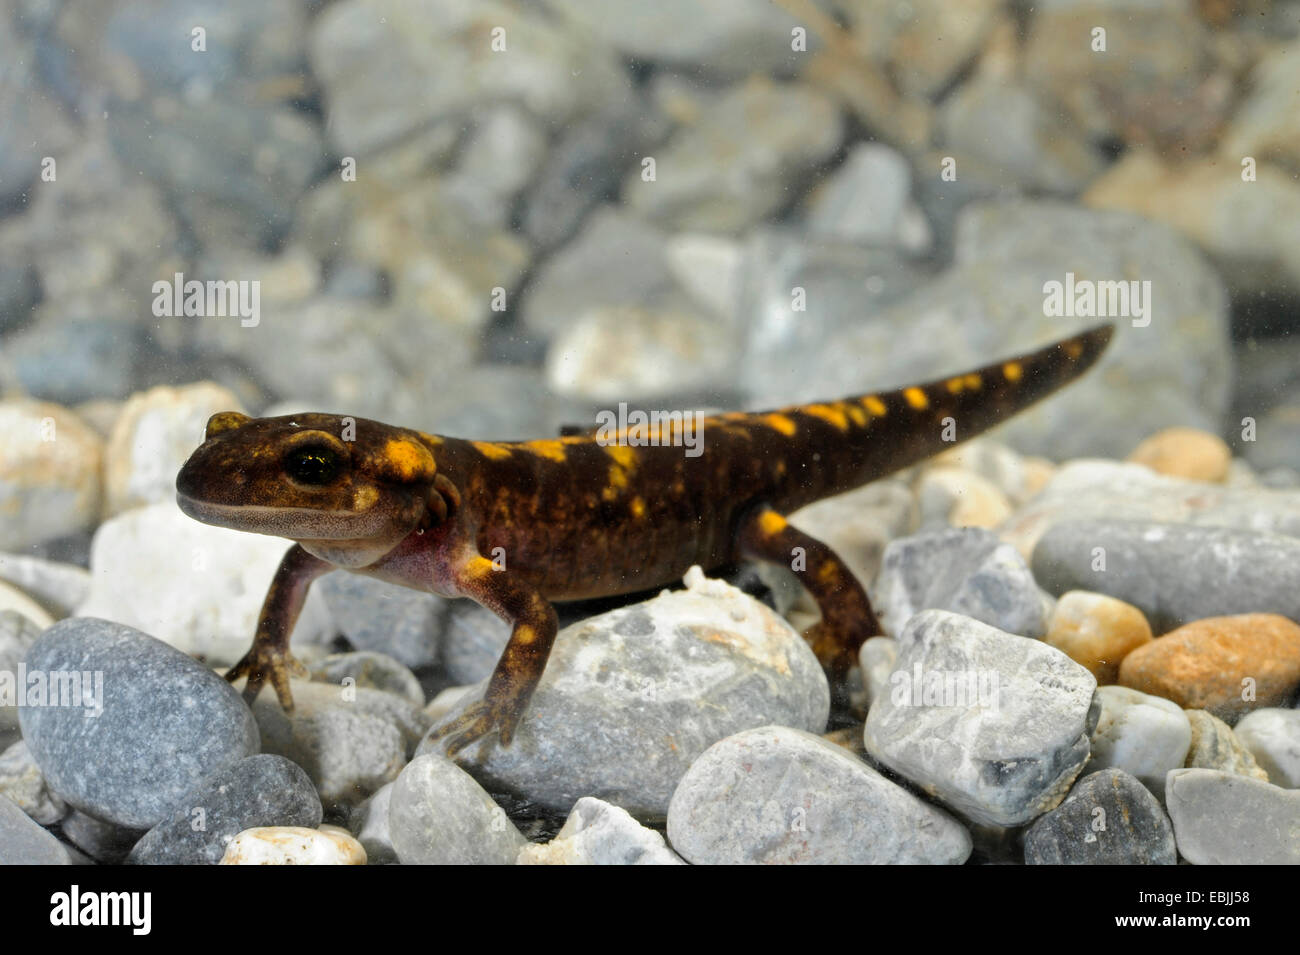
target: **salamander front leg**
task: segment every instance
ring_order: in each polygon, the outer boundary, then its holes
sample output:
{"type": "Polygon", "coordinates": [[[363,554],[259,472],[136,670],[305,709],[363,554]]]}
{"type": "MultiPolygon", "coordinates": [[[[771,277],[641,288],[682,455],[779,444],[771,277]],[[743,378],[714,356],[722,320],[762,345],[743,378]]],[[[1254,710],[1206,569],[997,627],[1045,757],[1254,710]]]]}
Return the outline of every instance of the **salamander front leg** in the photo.
{"type": "Polygon", "coordinates": [[[507,571],[494,569],[491,561],[479,556],[470,560],[458,582],[462,592],[513,625],[512,634],[489,680],[483,699],[471,705],[459,715],[433,731],[428,739],[446,741],[442,751],[450,758],[468,745],[495,731],[502,745],[509,746],[520,721],[541,678],[557,631],[557,618],[553,607],[536,589],[507,571]]]}
{"type": "Polygon", "coordinates": [[[226,679],[232,682],[245,675],[248,679],[242,695],[251,706],[268,678],[285,713],[292,712],[293,702],[289,676],[306,676],[308,671],[291,655],[289,647],[291,635],[313,580],[333,569],[333,565],[312,555],[296,543],[284,555],[270,586],[261,610],[253,644],[248,653],[226,673],[226,679]]]}
{"type": "Polygon", "coordinates": [[[847,674],[858,661],[858,651],[865,640],[882,632],[865,590],[845,563],[830,547],[792,526],[775,510],[765,506],[752,513],[738,531],[741,554],[748,558],[787,565],[817,602],[822,619],[803,634],[830,677],[835,700],[840,703],[848,702],[847,674]]]}

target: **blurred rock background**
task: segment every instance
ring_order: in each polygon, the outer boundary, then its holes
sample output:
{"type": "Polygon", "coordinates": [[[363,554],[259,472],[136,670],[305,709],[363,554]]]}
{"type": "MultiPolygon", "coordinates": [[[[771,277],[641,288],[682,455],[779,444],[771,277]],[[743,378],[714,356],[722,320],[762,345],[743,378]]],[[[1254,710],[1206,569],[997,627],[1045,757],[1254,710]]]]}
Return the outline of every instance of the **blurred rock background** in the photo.
{"type": "MultiPolygon", "coordinates": [[[[855,393],[955,371],[1045,343],[1093,321],[1044,316],[1043,283],[1065,277],[1152,282],[1152,323],[1141,329],[1122,319],[1118,344],[1088,380],[1001,430],[1000,438],[1028,454],[1125,456],[1143,437],[1172,424],[1211,430],[1258,468],[1300,467],[1300,337],[1295,336],[1300,244],[1300,3],[1203,0],[969,0],[718,0],[537,0],[0,0],[0,389],[7,400],[0,448],[14,448],[50,417],[140,447],[140,416],[161,415],[154,447],[164,479],[174,470],[176,427],[233,403],[251,412],[325,409],[474,438],[543,437],[621,401],[648,408],[755,408],[855,393]],[[244,328],[237,317],[154,317],[153,282],[185,279],[261,281],[261,322],[244,328]],[[1241,440],[1245,417],[1257,422],[1256,440],[1241,440]]],[[[162,497],[146,490],[167,481],[126,467],[106,491],[110,512],[162,497]]]]}

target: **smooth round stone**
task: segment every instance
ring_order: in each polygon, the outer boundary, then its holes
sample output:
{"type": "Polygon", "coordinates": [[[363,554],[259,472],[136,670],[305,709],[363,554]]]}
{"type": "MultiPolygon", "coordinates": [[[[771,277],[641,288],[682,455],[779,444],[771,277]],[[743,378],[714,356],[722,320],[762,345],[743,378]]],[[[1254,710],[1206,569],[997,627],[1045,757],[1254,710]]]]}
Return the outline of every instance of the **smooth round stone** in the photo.
{"type": "Polygon", "coordinates": [[[119,826],[87,815],[73,809],[61,822],[61,831],[64,838],[97,862],[104,864],[118,864],[124,859],[143,834],[140,830],[119,826]]]}
{"type": "Polygon", "coordinates": [[[1188,861],[1200,865],[1298,865],[1300,859],[1300,790],[1286,789],[1249,777],[1207,769],[1179,769],[1169,773],[1166,788],[1166,803],[1173,825],[1179,853],[1188,861]]]}
{"type": "Polygon", "coordinates": [[[389,812],[394,783],[387,783],[352,811],[349,817],[349,829],[365,849],[368,863],[376,865],[398,863],[398,858],[392,843],[389,824],[389,812]]]}
{"type": "Polygon", "coordinates": [[[1234,728],[1235,735],[1251,752],[1260,766],[1266,771],[1271,782],[1284,788],[1300,789],[1300,709],[1264,708],[1251,713],[1241,719],[1234,728]]]}
{"type": "Polygon", "coordinates": [[[713,745],[694,762],[677,787],[668,811],[668,835],[673,848],[689,861],[696,864],[960,864],[971,854],[971,839],[965,828],[949,815],[917,798],[832,742],[788,727],[769,726],[738,733],[713,745]]]}
{"type": "Polygon", "coordinates": [[[29,618],[16,610],[0,610],[0,734],[18,728],[19,716],[17,704],[19,700],[16,676],[19,664],[42,632],[42,628],[29,618]],[[11,683],[7,683],[4,674],[10,674],[11,683]]]}
{"type": "Polygon", "coordinates": [[[365,849],[345,830],[335,826],[325,825],[317,829],[302,827],[285,826],[253,828],[240,833],[231,840],[220,860],[220,865],[366,865],[365,849]]]}
{"type": "Polygon", "coordinates": [[[20,590],[4,581],[0,581],[0,613],[7,612],[15,612],[28,619],[42,630],[48,627],[54,622],[54,618],[41,606],[20,590]]]}
{"type": "Polygon", "coordinates": [[[232,839],[246,829],[283,826],[314,828],[321,823],[322,811],[319,796],[305,772],[291,761],[272,754],[260,754],[248,757],[211,778],[184,798],[174,811],[137,841],[127,860],[131,864],[218,864],[232,839]]]}
{"type": "Polygon", "coordinates": [[[1106,686],[1098,688],[1097,697],[1101,704],[1101,713],[1091,739],[1092,769],[1119,768],[1134,776],[1158,796],[1162,795],[1166,772],[1185,765],[1192,739],[1192,730],[1187,714],[1176,703],[1120,686],[1106,686]]]}
{"type": "MultiPolygon", "coordinates": [[[[695,757],[718,740],[748,728],[775,723],[821,733],[829,715],[829,689],[825,674],[806,642],[773,610],[724,581],[706,578],[697,567],[685,575],[686,588],[580,621],[559,632],[543,676],[509,748],[501,746],[495,737],[469,744],[455,759],[493,792],[506,792],[556,812],[567,812],[580,797],[593,796],[618,804],[643,821],[664,818],[674,788],[695,757]]],[[[444,723],[480,697],[481,690],[464,698],[444,723]]],[[[437,752],[440,744],[426,739],[418,752],[437,752]]]]}
{"type": "Polygon", "coordinates": [[[324,576],[316,583],[337,625],[357,650],[383,653],[410,667],[429,666],[438,660],[438,635],[441,618],[446,609],[445,602],[437,596],[358,574],[339,571],[324,576]]]}
{"type": "Polygon", "coordinates": [[[190,657],[131,627],[92,618],[69,618],[48,629],[27,652],[29,691],[34,670],[53,680],[66,680],[78,672],[100,698],[82,694],[83,706],[20,706],[19,713],[23,735],[50,788],[71,805],[91,815],[129,828],[146,829],[160,821],[197,785],[260,749],[254,718],[232,686],[190,657]]]}
{"type": "Polygon", "coordinates": [[[1256,613],[1203,619],[1185,625],[1130,653],[1121,664],[1119,680],[1123,685],[1170,699],[1187,709],[1205,709],[1231,725],[1253,709],[1287,705],[1300,685],[1300,625],[1277,614],[1256,613]]]}
{"type": "Polygon", "coordinates": [[[1115,767],[1088,774],[1078,781],[1062,804],[1039,818],[1025,834],[1024,856],[1027,865],[1175,865],[1177,860],[1173,828],[1157,798],[1133,776],[1115,767]]]}
{"type": "Polygon", "coordinates": [[[352,653],[331,654],[310,666],[313,680],[344,686],[353,686],[389,692],[422,707],[426,702],[419,680],[411,670],[393,657],[374,651],[361,651],[352,653]]]}
{"type": "Polygon", "coordinates": [[[72,851],[49,832],[30,818],[25,812],[6,798],[0,797],[0,865],[64,865],[77,864],[72,851]]]}
{"type": "Polygon", "coordinates": [[[640,824],[621,808],[592,797],[583,797],[575,805],[562,828],[551,841],[545,844],[528,844],[520,850],[516,862],[521,865],[683,865],[683,860],[667,846],[661,834],[640,824]]]}
{"type": "Polygon", "coordinates": [[[1224,441],[1218,436],[1196,428],[1174,427],[1160,431],[1141,442],[1128,457],[1129,462],[1143,465],[1161,474],[1193,480],[1220,483],[1226,480],[1232,459],[1232,452],[1224,441]]]}
{"type": "Polygon", "coordinates": [[[1185,764],[1185,768],[1203,768],[1230,772],[1267,781],[1271,780],[1268,773],[1259,766],[1254,756],[1230,726],[1205,710],[1184,710],[1191,726],[1192,737],[1185,764]]]}
{"type": "Polygon", "coordinates": [[[431,754],[418,757],[404,769],[394,785],[389,806],[389,827],[393,846],[402,864],[514,864],[519,851],[528,843],[502,810],[473,778],[453,763],[440,756],[431,754]]]}
{"type": "Polygon", "coordinates": [[[989,529],[996,528],[1012,514],[1012,507],[1004,493],[989,479],[973,471],[961,468],[944,466],[927,468],[917,481],[916,490],[922,527],[938,522],[961,528],[977,527],[989,529]]]}
{"type": "Polygon", "coordinates": [[[34,599],[54,615],[60,617],[69,615],[87,596],[90,585],[90,573],[82,567],[23,554],[0,553],[0,580],[5,580],[34,599]]]}
{"type": "Polygon", "coordinates": [[[1128,653],[1152,640],[1152,631],[1144,615],[1137,607],[1107,595],[1074,589],[1062,595],[1057,602],[1049,619],[1045,642],[1057,648],[1092,672],[1100,685],[1114,684],[1118,680],[1119,665],[1128,653]]]}

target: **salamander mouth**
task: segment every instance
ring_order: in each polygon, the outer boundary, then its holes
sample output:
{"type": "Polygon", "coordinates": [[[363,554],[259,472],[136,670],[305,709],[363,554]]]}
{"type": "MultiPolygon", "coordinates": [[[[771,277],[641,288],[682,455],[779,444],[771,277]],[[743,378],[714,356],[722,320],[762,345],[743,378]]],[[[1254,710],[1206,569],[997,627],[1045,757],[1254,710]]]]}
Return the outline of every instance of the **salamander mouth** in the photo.
{"type": "Polygon", "coordinates": [[[228,505],[206,501],[178,492],[177,501],[180,510],[188,516],[203,523],[230,529],[298,540],[347,540],[372,536],[382,529],[384,521],[381,515],[318,510],[307,508],[287,508],[246,504],[228,505]]]}

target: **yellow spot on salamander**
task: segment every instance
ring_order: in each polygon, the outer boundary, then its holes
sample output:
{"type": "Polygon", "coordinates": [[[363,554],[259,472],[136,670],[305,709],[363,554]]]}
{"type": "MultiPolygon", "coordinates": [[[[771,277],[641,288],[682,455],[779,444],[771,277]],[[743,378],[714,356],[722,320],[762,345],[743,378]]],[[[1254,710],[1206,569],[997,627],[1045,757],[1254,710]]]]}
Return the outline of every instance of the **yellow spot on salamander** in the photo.
{"type": "Polygon", "coordinates": [[[859,406],[849,403],[844,403],[843,407],[845,411],[854,424],[859,427],[866,426],[868,419],[866,414],[859,406]]]}
{"type": "Polygon", "coordinates": [[[428,450],[412,441],[401,439],[394,439],[387,441],[383,453],[386,460],[400,480],[413,480],[433,470],[432,457],[428,450]]]}
{"type": "Polygon", "coordinates": [[[608,477],[611,488],[607,489],[606,500],[612,499],[608,494],[608,490],[621,489],[627,487],[630,474],[635,470],[637,463],[637,452],[633,448],[623,445],[604,445],[604,450],[613,460],[608,477]]]}
{"type": "Polygon", "coordinates": [[[367,510],[375,504],[379,497],[377,489],[369,485],[358,488],[353,495],[352,505],[353,509],[358,511],[367,510]]]}
{"type": "Polygon", "coordinates": [[[904,390],[903,395],[909,406],[916,410],[925,410],[929,404],[928,399],[923,390],[918,387],[910,387],[904,390]]]}
{"type": "Polygon", "coordinates": [[[480,579],[495,571],[495,566],[492,561],[487,558],[480,556],[476,556],[470,560],[465,569],[466,576],[474,580],[480,579]]]}
{"type": "Polygon", "coordinates": [[[760,420],[763,424],[778,431],[787,437],[794,436],[797,432],[797,426],[793,420],[784,414],[776,413],[771,413],[762,416],[760,420]]]}
{"type": "Polygon", "coordinates": [[[646,508],[644,500],[639,496],[632,499],[630,503],[630,509],[633,516],[638,519],[644,516],[646,508]]]}
{"type": "Polygon", "coordinates": [[[528,451],[561,463],[566,462],[565,444],[559,440],[539,440],[530,442],[522,446],[528,451]]]}
{"type": "Polygon", "coordinates": [[[842,431],[848,429],[848,421],[843,411],[831,405],[823,404],[807,405],[801,409],[804,413],[825,421],[837,429],[842,431]]]}
{"type": "Polygon", "coordinates": [[[788,526],[787,521],[779,514],[774,511],[768,510],[762,513],[759,518],[759,531],[765,537],[771,537],[777,535],[788,526]]]}
{"type": "Polygon", "coordinates": [[[965,379],[959,376],[950,379],[945,382],[945,386],[949,393],[956,395],[961,393],[965,386],[965,379]]]}
{"type": "Polygon", "coordinates": [[[838,570],[836,564],[832,562],[825,562],[817,569],[817,578],[824,584],[833,584],[838,576],[838,570]]]}
{"type": "Polygon", "coordinates": [[[965,387],[969,390],[978,390],[982,385],[982,377],[977,373],[969,373],[964,376],[965,387]]]}
{"type": "Polygon", "coordinates": [[[884,403],[876,396],[869,396],[862,399],[862,403],[873,416],[882,417],[887,413],[887,409],[884,403]]]}
{"type": "Polygon", "coordinates": [[[527,624],[518,624],[514,630],[512,636],[512,640],[521,645],[531,644],[536,638],[536,632],[533,627],[527,624]]]}
{"type": "Polygon", "coordinates": [[[1019,381],[1023,374],[1022,366],[1017,362],[1007,362],[1002,367],[1003,374],[1007,381],[1014,383],[1019,381]]]}
{"type": "Polygon", "coordinates": [[[489,442],[472,442],[474,448],[485,456],[493,460],[503,460],[510,457],[512,453],[511,449],[505,445],[489,442]]]}
{"type": "Polygon", "coordinates": [[[1079,358],[1083,351],[1082,344],[1076,340],[1072,340],[1065,343],[1064,349],[1069,359],[1074,360],[1079,358]]]}

